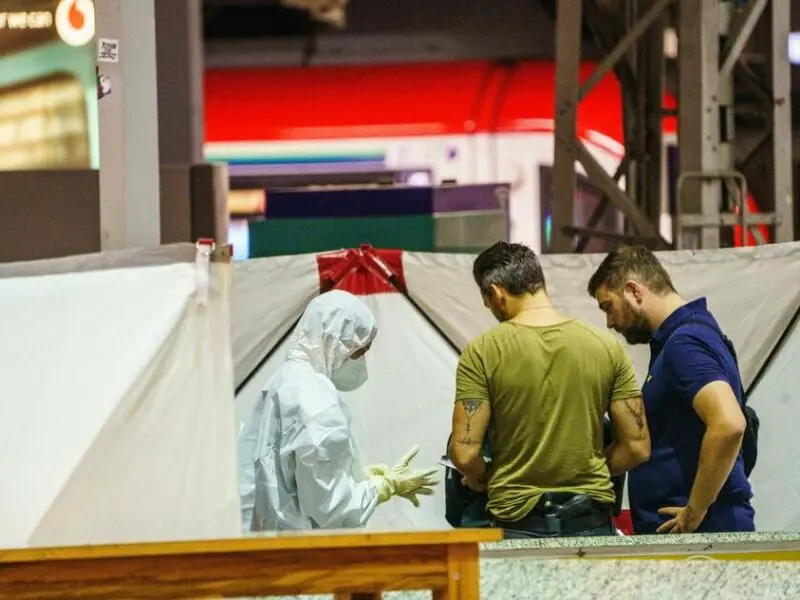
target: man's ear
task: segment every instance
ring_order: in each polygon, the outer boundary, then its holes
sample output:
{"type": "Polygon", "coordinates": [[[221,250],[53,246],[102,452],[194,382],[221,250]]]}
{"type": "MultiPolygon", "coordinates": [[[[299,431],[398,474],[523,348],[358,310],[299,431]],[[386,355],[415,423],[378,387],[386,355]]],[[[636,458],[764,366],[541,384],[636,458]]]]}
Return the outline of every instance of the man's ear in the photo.
{"type": "Polygon", "coordinates": [[[502,288],[496,284],[490,284],[490,296],[493,300],[498,301],[502,301],[503,297],[503,293],[502,288]]]}
{"type": "Polygon", "coordinates": [[[624,289],[627,295],[631,296],[636,303],[640,304],[642,301],[644,293],[644,287],[640,283],[633,280],[628,280],[625,284],[624,289]]]}

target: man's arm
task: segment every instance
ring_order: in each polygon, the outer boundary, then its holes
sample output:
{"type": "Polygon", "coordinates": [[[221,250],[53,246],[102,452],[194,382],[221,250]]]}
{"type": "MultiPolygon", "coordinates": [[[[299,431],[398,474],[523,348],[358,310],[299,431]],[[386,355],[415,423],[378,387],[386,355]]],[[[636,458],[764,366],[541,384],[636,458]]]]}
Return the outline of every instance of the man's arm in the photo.
{"type": "Polygon", "coordinates": [[[491,416],[488,383],[480,357],[471,343],[463,352],[458,365],[456,375],[456,400],[453,412],[451,440],[448,450],[451,461],[466,480],[467,485],[474,489],[484,489],[486,484],[487,466],[481,455],[481,453],[491,416]]]}
{"type": "Polygon", "coordinates": [[[693,399],[692,407],[707,427],[701,445],[698,467],[686,510],[699,515],[705,514],[718,495],[729,475],[739,453],[746,426],[745,417],[734,393],[727,381],[714,381],[703,386],[693,399]]]}
{"type": "Polygon", "coordinates": [[[457,400],[453,412],[452,439],[449,451],[451,460],[461,474],[475,487],[481,487],[486,484],[487,466],[481,455],[481,451],[490,419],[490,405],[488,401],[468,399],[466,400],[457,400]]]}
{"type": "Polygon", "coordinates": [[[609,414],[616,440],[606,448],[605,452],[612,478],[618,476],[647,461],[650,457],[651,445],[642,396],[631,359],[617,339],[612,354],[614,365],[614,377],[609,408],[609,414]]]}
{"type": "Polygon", "coordinates": [[[610,418],[616,439],[605,450],[611,476],[615,477],[623,474],[648,460],[650,456],[651,446],[649,431],[647,425],[643,400],[641,395],[635,397],[612,401],[609,407],[610,418]]]}
{"type": "Polygon", "coordinates": [[[352,453],[350,423],[337,404],[314,416],[313,422],[307,423],[293,443],[295,451],[294,475],[297,488],[297,500],[303,515],[311,519],[323,529],[364,527],[379,503],[379,491],[369,478],[365,480],[357,479],[345,466],[356,460],[352,453]]]}
{"type": "Polygon", "coordinates": [[[697,470],[681,525],[683,532],[693,532],[702,522],[709,508],[716,500],[734,465],[739,452],[746,425],[745,417],[719,358],[700,341],[689,335],[682,335],[670,341],[666,364],[669,373],[673,378],[682,398],[691,399],[691,406],[706,427],[701,444],[697,470]]]}

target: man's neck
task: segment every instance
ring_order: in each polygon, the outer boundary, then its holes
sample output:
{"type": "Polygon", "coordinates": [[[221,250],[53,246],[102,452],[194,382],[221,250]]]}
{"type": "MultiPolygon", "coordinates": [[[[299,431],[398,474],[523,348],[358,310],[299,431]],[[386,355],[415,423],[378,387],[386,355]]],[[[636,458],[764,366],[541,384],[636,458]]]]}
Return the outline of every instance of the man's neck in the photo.
{"type": "Polygon", "coordinates": [[[687,302],[676,293],[670,293],[662,297],[654,298],[653,304],[647,315],[647,319],[652,331],[656,331],[670,315],[687,303],[687,302]]]}
{"type": "Polygon", "coordinates": [[[519,323],[531,325],[550,325],[559,323],[569,319],[556,311],[549,298],[544,290],[540,290],[534,294],[527,294],[516,299],[516,303],[513,309],[513,315],[512,320],[519,323]]]}
{"type": "Polygon", "coordinates": [[[533,294],[526,294],[517,299],[517,304],[515,308],[515,313],[518,314],[533,310],[548,308],[552,308],[552,303],[544,290],[540,290],[533,294]]]}

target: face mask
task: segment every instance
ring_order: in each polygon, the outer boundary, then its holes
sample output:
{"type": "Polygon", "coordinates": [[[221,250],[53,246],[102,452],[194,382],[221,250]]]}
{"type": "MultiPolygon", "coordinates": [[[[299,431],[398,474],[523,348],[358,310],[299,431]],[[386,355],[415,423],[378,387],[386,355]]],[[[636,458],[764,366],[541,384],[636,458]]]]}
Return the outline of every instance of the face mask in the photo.
{"type": "Polygon", "coordinates": [[[352,391],[360,387],[367,381],[368,373],[365,357],[363,355],[357,359],[348,358],[343,365],[336,370],[332,375],[331,379],[337,389],[341,391],[352,391]]]}

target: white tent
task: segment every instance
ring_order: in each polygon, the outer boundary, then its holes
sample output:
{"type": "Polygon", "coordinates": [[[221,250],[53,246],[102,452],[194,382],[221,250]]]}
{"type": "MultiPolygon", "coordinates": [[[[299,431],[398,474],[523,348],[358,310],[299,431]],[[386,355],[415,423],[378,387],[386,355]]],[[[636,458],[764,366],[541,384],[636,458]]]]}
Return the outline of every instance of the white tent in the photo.
{"type": "Polygon", "coordinates": [[[233,376],[229,313],[230,269],[228,248],[216,252],[186,244],[145,251],[119,252],[0,266],[0,380],[3,389],[0,411],[0,547],[10,547],[215,538],[239,535],[240,507],[236,491],[235,420],[231,409],[233,376]]]}
{"type": "MultiPolygon", "coordinates": [[[[364,298],[377,315],[379,334],[367,358],[371,375],[367,385],[347,396],[352,408],[355,433],[366,461],[392,463],[414,442],[421,446],[419,465],[435,465],[442,454],[450,426],[457,349],[493,325],[493,318],[483,306],[470,274],[474,256],[362,250],[337,253],[340,263],[338,287],[368,293],[364,298]],[[404,295],[385,280],[391,274],[404,295]]],[[[800,489],[799,450],[791,451],[791,438],[800,428],[800,403],[796,402],[800,387],[800,369],[791,369],[800,351],[800,332],[776,349],[776,345],[800,305],[800,243],[731,250],[670,252],[659,255],[684,298],[707,297],[712,311],[736,345],[746,387],[766,368],[751,396],[751,403],[759,412],[762,422],[759,463],[753,475],[758,524],[761,530],[783,530],[800,524],[800,505],[793,501],[800,489]]],[[[236,406],[241,432],[262,387],[283,360],[282,341],[309,301],[332,276],[331,259],[308,255],[253,260],[236,265],[232,303],[233,349],[237,389],[236,406]]],[[[542,260],[553,302],[565,312],[602,327],[605,319],[585,290],[588,278],[603,256],[591,255],[544,256],[542,260]]],[[[419,528],[446,527],[442,489],[434,497],[424,499],[420,510],[399,499],[382,506],[370,523],[371,528],[419,528]]],[[[649,353],[647,347],[630,347],[640,380],[646,373],[649,353]]],[[[253,469],[250,456],[240,456],[240,470],[253,469]]]]}
{"type": "Polygon", "coordinates": [[[759,413],[762,424],[759,440],[759,462],[751,477],[755,495],[754,502],[757,512],[757,525],[763,531],[800,531],[800,444],[796,438],[800,433],[800,321],[795,320],[761,380],[757,384],[751,392],[750,403],[759,413]]]}

